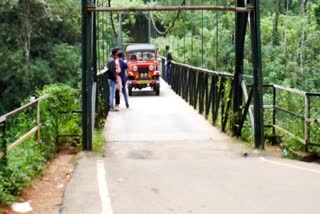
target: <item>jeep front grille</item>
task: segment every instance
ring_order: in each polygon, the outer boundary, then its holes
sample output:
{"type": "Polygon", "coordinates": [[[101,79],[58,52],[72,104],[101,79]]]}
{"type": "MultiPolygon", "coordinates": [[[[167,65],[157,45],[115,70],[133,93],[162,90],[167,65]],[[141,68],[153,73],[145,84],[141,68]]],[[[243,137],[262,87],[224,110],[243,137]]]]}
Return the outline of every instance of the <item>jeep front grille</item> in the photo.
{"type": "Polygon", "coordinates": [[[148,73],[149,69],[148,67],[138,67],[138,72],[141,73],[148,73]]]}
{"type": "Polygon", "coordinates": [[[148,74],[149,70],[148,67],[138,67],[139,77],[141,79],[148,79],[148,74]]]}

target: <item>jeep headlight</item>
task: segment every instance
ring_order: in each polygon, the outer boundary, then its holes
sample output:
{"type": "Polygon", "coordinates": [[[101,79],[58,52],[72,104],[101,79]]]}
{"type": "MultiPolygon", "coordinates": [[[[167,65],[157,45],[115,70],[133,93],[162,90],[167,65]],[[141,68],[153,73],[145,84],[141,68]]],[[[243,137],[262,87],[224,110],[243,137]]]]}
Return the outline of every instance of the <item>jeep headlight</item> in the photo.
{"type": "Polygon", "coordinates": [[[133,71],[137,71],[138,69],[139,68],[135,65],[132,67],[133,71]]]}
{"type": "Polygon", "coordinates": [[[149,70],[152,71],[153,71],[154,67],[153,65],[149,65],[149,70]]]}

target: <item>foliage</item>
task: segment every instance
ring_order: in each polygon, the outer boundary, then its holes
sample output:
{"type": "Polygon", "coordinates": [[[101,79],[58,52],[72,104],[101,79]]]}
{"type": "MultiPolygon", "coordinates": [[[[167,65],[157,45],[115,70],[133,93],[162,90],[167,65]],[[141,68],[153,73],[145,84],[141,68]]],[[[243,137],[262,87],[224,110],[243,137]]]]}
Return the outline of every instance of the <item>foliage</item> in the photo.
{"type": "MultiPolygon", "coordinates": [[[[60,85],[47,86],[42,90],[37,91],[37,96],[48,94],[52,95],[49,98],[41,102],[41,141],[38,145],[32,137],[14,149],[6,155],[7,165],[0,162],[0,204],[7,204],[13,202],[21,192],[23,188],[31,184],[32,180],[41,173],[49,159],[53,157],[58,145],[58,135],[73,133],[81,134],[81,119],[80,115],[71,112],[80,108],[80,102],[78,94],[71,91],[70,86],[60,85]],[[69,112],[65,115],[63,112],[69,112]]],[[[7,136],[0,136],[0,140],[6,139],[9,144],[13,142],[30,130],[35,124],[35,110],[31,108],[26,111],[21,113],[16,117],[8,121],[7,136]]],[[[26,99],[22,104],[28,103],[30,99],[26,99]]]]}
{"type": "Polygon", "coordinates": [[[316,19],[317,24],[320,28],[320,1],[318,0],[317,4],[315,5],[313,5],[313,7],[314,15],[316,19]]]}
{"type": "Polygon", "coordinates": [[[53,83],[66,83],[74,87],[79,86],[80,78],[80,43],[81,39],[80,28],[80,5],[78,1],[74,0],[63,0],[59,1],[51,0],[42,0],[18,1],[6,0],[0,2],[0,28],[5,30],[0,31],[0,103],[0,115],[5,113],[18,107],[21,101],[31,94],[35,92],[36,88],[41,88],[45,85],[53,83]]]}
{"type": "Polygon", "coordinates": [[[50,60],[50,63],[51,67],[55,68],[56,72],[54,74],[56,75],[52,78],[61,83],[63,83],[75,88],[79,88],[81,80],[80,77],[81,77],[80,64],[80,47],[76,46],[69,45],[65,43],[61,43],[63,44],[57,44],[53,46],[52,51],[52,56],[50,60]],[[69,60],[64,60],[67,59],[69,60]]]}
{"type": "Polygon", "coordinates": [[[103,134],[103,130],[95,130],[93,136],[93,146],[92,150],[102,156],[105,156],[105,139],[103,134]]]}

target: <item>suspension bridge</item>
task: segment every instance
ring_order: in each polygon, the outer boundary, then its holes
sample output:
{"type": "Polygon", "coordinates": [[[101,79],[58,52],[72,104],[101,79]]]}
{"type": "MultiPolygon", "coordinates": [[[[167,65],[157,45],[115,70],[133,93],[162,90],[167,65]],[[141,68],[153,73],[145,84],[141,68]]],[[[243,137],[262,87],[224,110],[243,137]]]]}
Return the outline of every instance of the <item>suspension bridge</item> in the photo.
{"type": "MultiPolygon", "coordinates": [[[[236,13],[236,27],[235,46],[236,53],[235,70],[233,74],[211,71],[177,63],[173,65],[172,83],[171,87],[162,82],[161,97],[139,96],[131,98],[131,109],[122,109],[120,113],[109,113],[106,121],[105,134],[107,142],[107,158],[99,159],[86,156],[81,159],[78,168],[66,192],[62,213],[206,213],[260,213],[281,212],[299,213],[314,210],[315,199],[309,194],[309,190],[315,191],[319,189],[316,180],[320,172],[318,166],[275,159],[259,153],[246,158],[240,154],[243,149],[233,144],[234,140],[221,133],[196,112],[212,118],[212,123],[216,124],[219,117],[222,132],[229,130],[235,136],[241,136],[245,119],[249,114],[254,135],[255,148],[264,148],[263,90],[261,60],[261,49],[259,23],[259,1],[249,1],[247,6],[244,1],[237,1],[237,7],[200,7],[124,8],[90,7],[83,6],[83,46],[83,71],[84,75],[83,82],[83,150],[91,150],[91,96],[94,81],[89,75],[97,69],[95,54],[90,54],[90,50],[96,50],[95,24],[92,18],[99,12],[115,12],[203,10],[232,11],[236,13]],[[250,32],[252,55],[253,76],[248,78],[243,73],[244,42],[248,20],[251,28],[250,32]],[[246,77],[251,83],[249,90],[245,83],[246,77]],[[250,107],[253,98],[253,113],[250,107]],[[302,198],[304,206],[299,206],[302,198]],[[84,198],[76,200],[81,194],[84,198]],[[175,94],[181,95],[184,101],[175,94]],[[96,181],[90,182],[93,176],[96,181]],[[88,176],[88,168],[91,176],[88,176]],[[234,113],[232,118],[230,112],[234,113]]],[[[272,124],[272,130],[278,128],[276,124],[272,124]]],[[[153,21],[149,15],[149,27],[153,21]]],[[[280,87],[272,85],[273,91],[280,87]]],[[[309,142],[303,140],[307,147],[309,142]]]]}
{"type": "MultiPolygon", "coordinates": [[[[294,138],[305,146],[306,151],[319,144],[313,142],[311,124],[320,121],[315,117],[311,117],[311,102],[314,97],[319,97],[320,93],[310,93],[273,84],[263,85],[260,32],[259,0],[236,0],[236,7],[204,6],[187,6],[143,8],[116,8],[99,6],[96,0],[82,0],[82,150],[91,151],[94,128],[98,121],[105,118],[106,157],[98,157],[90,153],[83,152],[73,176],[65,192],[61,214],[86,213],[122,214],[131,213],[147,214],[184,213],[288,213],[316,212],[317,198],[312,194],[320,191],[317,181],[320,175],[320,167],[315,164],[279,159],[263,151],[265,139],[265,129],[269,129],[274,134],[279,131],[294,138]],[[104,63],[108,55],[101,43],[100,36],[103,32],[99,22],[105,18],[104,13],[120,13],[119,19],[120,27],[125,13],[147,12],[148,28],[148,37],[147,42],[151,43],[151,28],[156,27],[150,11],[203,11],[235,12],[235,59],[233,72],[214,71],[177,62],[172,65],[172,85],[167,84],[164,69],[164,58],[161,59],[162,75],[160,96],[154,96],[150,91],[144,90],[130,98],[130,109],[121,106],[120,112],[109,112],[108,86],[104,63]],[[303,97],[304,112],[302,117],[284,108],[278,103],[276,95],[283,92],[303,97]],[[298,135],[283,127],[277,121],[276,115],[279,111],[298,117],[304,124],[298,135]],[[244,65],[245,41],[247,32],[251,36],[252,76],[244,74],[244,65]],[[256,151],[238,143],[238,138],[244,135],[245,130],[251,130],[256,151]],[[263,97],[266,93],[271,97],[272,103],[263,103],[263,97]],[[265,111],[269,111],[270,120],[265,121],[265,111]]],[[[26,138],[34,134],[40,139],[40,103],[41,99],[32,102],[29,106],[37,105],[37,126],[23,137],[26,138]]],[[[5,124],[6,119],[23,111],[18,110],[0,118],[0,123],[5,124]]],[[[120,28],[117,46],[123,46],[120,28]]],[[[11,150],[25,139],[16,141],[11,150]]],[[[0,158],[6,154],[0,152],[0,158]]]]}

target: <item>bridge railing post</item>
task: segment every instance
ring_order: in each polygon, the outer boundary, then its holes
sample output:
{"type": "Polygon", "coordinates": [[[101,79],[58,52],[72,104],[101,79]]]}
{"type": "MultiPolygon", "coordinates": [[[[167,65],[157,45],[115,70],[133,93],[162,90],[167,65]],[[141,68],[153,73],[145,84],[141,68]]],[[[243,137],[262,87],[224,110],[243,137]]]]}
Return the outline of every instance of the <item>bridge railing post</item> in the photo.
{"type": "Polygon", "coordinates": [[[2,137],[1,135],[0,142],[0,170],[2,170],[1,168],[6,166],[7,164],[6,154],[7,152],[7,147],[6,130],[6,125],[7,127],[6,121],[2,121],[4,122],[0,123],[1,133],[2,137]]]}
{"type": "Polygon", "coordinates": [[[305,145],[305,149],[306,153],[308,151],[310,131],[309,121],[310,115],[310,100],[308,94],[305,95],[304,118],[304,137],[305,145]]]}
{"type": "Polygon", "coordinates": [[[36,133],[36,140],[39,145],[41,139],[40,136],[40,125],[41,127],[40,118],[40,101],[41,100],[37,101],[36,108],[36,125],[38,128],[37,132],[36,133]]]}

